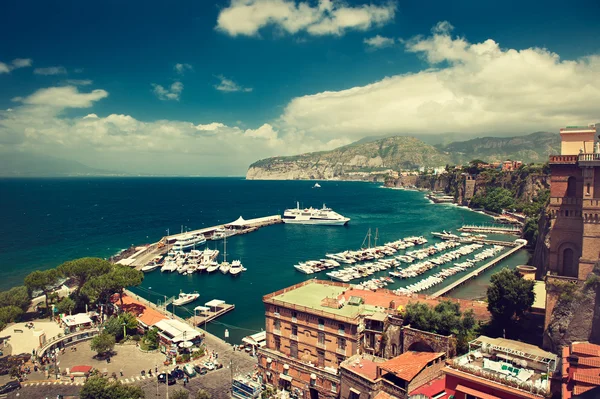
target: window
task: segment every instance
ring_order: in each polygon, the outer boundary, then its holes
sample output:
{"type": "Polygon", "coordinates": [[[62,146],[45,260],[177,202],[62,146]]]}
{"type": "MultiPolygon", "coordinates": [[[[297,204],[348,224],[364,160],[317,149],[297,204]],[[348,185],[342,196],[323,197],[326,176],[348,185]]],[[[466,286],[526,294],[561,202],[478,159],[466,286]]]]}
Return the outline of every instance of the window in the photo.
{"type": "Polygon", "coordinates": [[[320,318],[318,320],[318,325],[319,329],[324,329],[324,323],[325,325],[324,319],[320,318]]]}
{"type": "Polygon", "coordinates": [[[590,183],[587,183],[586,188],[586,195],[590,195],[590,183]]]}
{"type": "Polygon", "coordinates": [[[318,350],[317,353],[317,366],[320,367],[324,367],[325,361],[325,352],[322,350],[318,350]]]}
{"type": "Polygon", "coordinates": [[[338,368],[345,359],[345,356],[338,355],[337,358],[337,362],[338,368]]]}
{"type": "Polygon", "coordinates": [[[298,334],[298,327],[296,325],[292,325],[291,328],[291,334],[295,336],[299,335],[298,334]]]}
{"type": "Polygon", "coordinates": [[[294,341],[291,341],[290,344],[290,357],[293,358],[298,358],[298,343],[294,341]]]}
{"type": "Polygon", "coordinates": [[[345,333],[345,325],[340,323],[338,326],[338,333],[342,335],[346,334],[345,333]]]}
{"type": "Polygon", "coordinates": [[[318,335],[318,343],[324,345],[325,343],[325,334],[323,332],[319,332],[318,335]]]}
{"type": "Polygon", "coordinates": [[[296,311],[292,311],[292,322],[297,322],[297,313],[296,311]]]}
{"type": "Polygon", "coordinates": [[[393,357],[397,356],[397,346],[394,342],[391,346],[391,353],[393,357]]]}
{"type": "Polygon", "coordinates": [[[338,338],[338,348],[344,350],[345,350],[346,346],[346,339],[342,338],[338,338]]]}
{"type": "Polygon", "coordinates": [[[274,329],[276,330],[280,330],[281,324],[280,320],[279,319],[275,319],[277,320],[274,320],[274,329]]]}
{"type": "Polygon", "coordinates": [[[334,382],[332,382],[331,385],[331,391],[337,393],[337,384],[334,382]]]}
{"type": "Polygon", "coordinates": [[[567,183],[567,191],[566,196],[569,197],[576,197],[576,178],[572,176],[568,178],[567,183]]]}
{"type": "Polygon", "coordinates": [[[568,248],[563,251],[563,275],[570,277],[577,277],[577,265],[575,262],[575,257],[573,249],[568,248]]]}
{"type": "Polygon", "coordinates": [[[280,351],[281,343],[280,337],[276,336],[274,338],[274,345],[276,350],[279,351],[280,351]]]}

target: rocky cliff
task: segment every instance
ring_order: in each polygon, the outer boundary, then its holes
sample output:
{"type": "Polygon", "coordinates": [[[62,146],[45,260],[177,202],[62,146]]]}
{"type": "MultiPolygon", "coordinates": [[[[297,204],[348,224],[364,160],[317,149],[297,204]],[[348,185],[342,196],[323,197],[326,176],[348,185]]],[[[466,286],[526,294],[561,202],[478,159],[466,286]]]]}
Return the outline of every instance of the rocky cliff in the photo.
{"type": "Polygon", "coordinates": [[[557,152],[560,146],[560,139],[558,134],[540,132],[521,137],[501,138],[486,137],[462,142],[456,142],[443,146],[433,146],[413,137],[397,136],[371,141],[365,140],[329,151],[310,153],[293,156],[275,157],[261,160],[250,165],[246,179],[352,179],[354,174],[362,172],[373,172],[387,170],[415,169],[419,167],[442,167],[448,164],[465,164],[474,159],[482,159],[488,162],[501,161],[508,159],[520,160],[526,163],[545,161],[551,152],[557,152]]]}

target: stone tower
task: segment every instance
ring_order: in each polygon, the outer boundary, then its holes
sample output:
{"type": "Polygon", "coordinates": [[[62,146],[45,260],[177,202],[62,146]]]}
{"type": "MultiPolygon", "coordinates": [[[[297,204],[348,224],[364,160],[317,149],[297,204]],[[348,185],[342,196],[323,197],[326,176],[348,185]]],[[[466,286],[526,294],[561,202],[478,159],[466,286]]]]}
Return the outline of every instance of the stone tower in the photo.
{"type": "MultiPolygon", "coordinates": [[[[600,145],[596,138],[596,126],[568,127],[560,130],[561,138],[561,154],[549,156],[549,164],[551,168],[550,201],[549,209],[550,217],[550,247],[547,283],[564,282],[579,284],[585,280],[600,257],[600,145]]],[[[545,327],[549,324],[551,315],[558,298],[556,293],[547,289],[545,327]]]]}

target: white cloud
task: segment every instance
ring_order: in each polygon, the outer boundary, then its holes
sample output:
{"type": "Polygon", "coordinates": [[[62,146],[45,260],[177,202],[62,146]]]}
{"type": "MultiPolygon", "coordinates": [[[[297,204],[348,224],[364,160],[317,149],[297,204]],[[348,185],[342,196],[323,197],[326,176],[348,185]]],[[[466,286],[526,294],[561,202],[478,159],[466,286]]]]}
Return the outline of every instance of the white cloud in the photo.
{"type": "Polygon", "coordinates": [[[216,90],[227,92],[236,92],[240,91],[245,92],[250,92],[254,90],[251,88],[242,87],[232,80],[227,78],[222,75],[218,75],[217,77],[220,81],[220,83],[214,86],[216,90]]]}
{"type": "Polygon", "coordinates": [[[65,74],[67,73],[66,69],[62,66],[51,66],[53,67],[39,68],[34,69],[34,73],[40,75],[56,75],[65,74]]]}
{"type": "Polygon", "coordinates": [[[177,63],[176,65],[175,63],[174,69],[178,74],[182,75],[187,71],[191,71],[194,69],[193,68],[190,64],[184,63],[177,63]]]}
{"type": "Polygon", "coordinates": [[[175,81],[168,89],[160,85],[152,83],[153,91],[156,96],[161,100],[172,100],[179,101],[181,94],[183,90],[183,85],[180,81],[175,81]]]}
{"type": "Polygon", "coordinates": [[[64,86],[62,87],[54,87],[41,89],[26,98],[17,97],[12,100],[26,104],[56,108],[88,108],[92,106],[94,102],[107,97],[108,93],[104,90],[94,90],[88,93],[80,93],[76,87],[72,86],[64,86]]]}
{"type": "Polygon", "coordinates": [[[15,69],[23,68],[25,67],[29,67],[33,64],[31,59],[16,58],[16,59],[12,60],[11,64],[7,64],[2,62],[0,62],[0,74],[4,73],[8,73],[15,69]]]}
{"type": "Polygon", "coordinates": [[[94,82],[92,80],[88,79],[68,79],[64,82],[70,85],[73,85],[84,86],[90,85],[94,82]]]}
{"type": "Polygon", "coordinates": [[[377,49],[391,46],[394,44],[395,40],[391,38],[384,37],[380,35],[377,35],[371,38],[366,38],[362,41],[370,47],[368,48],[377,49]]]}
{"type": "Polygon", "coordinates": [[[216,122],[212,122],[214,123],[204,124],[199,124],[195,126],[196,129],[202,131],[215,131],[221,128],[225,128],[227,126],[222,123],[216,122]]]}
{"type": "Polygon", "coordinates": [[[368,4],[350,7],[339,1],[325,0],[319,0],[317,6],[311,6],[311,2],[291,0],[231,0],[230,5],[219,12],[216,29],[233,36],[243,35],[254,36],[264,27],[273,26],[285,32],[292,34],[304,31],[312,35],[342,35],[348,30],[366,30],[374,26],[380,26],[392,20],[395,14],[395,4],[391,1],[380,6],[368,4]]]}
{"type": "Polygon", "coordinates": [[[478,43],[470,43],[465,39],[451,36],[451,24],[444,22],[435,26],[430,37],[417,37],[405,41],[406,52],[417,54],[430,64],[429,68],[419,72],[387,77],[371,84],[334,92],[326,92],[295,98],[288,103],[281,118],[281,128],[285,130],[300,131],[324,140],[344,138],[353,140],[370,135],[395,134],[438,134],[442,132],[460,132],[468,136],[484,133],[513,134],[545,129],[555,130],[562,126],[598,120],[599,115],[597,105],[600,101],[600,55],[594,55],[573,60],[561,60],[557,54],[538,48],[516,49],[503,49],[491,39],[478,43]]]}

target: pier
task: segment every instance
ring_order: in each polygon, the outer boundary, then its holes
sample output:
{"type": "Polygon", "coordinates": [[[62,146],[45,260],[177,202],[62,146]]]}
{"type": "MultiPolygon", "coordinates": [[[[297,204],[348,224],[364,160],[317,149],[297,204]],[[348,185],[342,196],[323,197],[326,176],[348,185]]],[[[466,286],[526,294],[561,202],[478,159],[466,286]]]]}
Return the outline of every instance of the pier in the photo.
{"type": "Polygon", "coordinates": [[[464,225],[457,230],[462,232],[477,233],[502,234],[509,234],[520,235],[521,231],[520,227],[511,226],[507,226],[501,227],[491,226],[464,225]]]}
{"type": "Polygon", "coordinates": [[[195,326],[200,326],[205,325],[215,319],[235,309],[235,305],[231,304],[228,304],[221,300],[214,299],[204,304],[206,306],[198,306],[194,308],[194,314],[196,315],[188,319],[191,324],[195,326]]]}
{"type": "Polygon", "coordinates": [[[429,296],[432,298],[437,298],[444,295],[465,283],[471,279],[479,275],[486,270],[496,265],[501,261],[507,258],[525,246],[526,244],[521,243],[516,246],[504,254],[485,264],[473,271],[469,273],[453,283],[437,291],[429,296]]]}
{"type": "Polygon", "coordinates": [[[178,239],[185,235],[203,235],[208,238],[218,229],[227,229],[236,233],[232,235],[241,235],[256,231],[261,227],[282,223],[281,215],[273,215],[271,216],[263,217],[246,220],[241,217],[232,222],[171,235],[162,237],[158,242],[145,246],[136,247],[136,252],[125,259],[121,259],[115,263],[140,269],[155,257],[159,255],[162,255],[168,251],[169,245],[173,243],[178,239]]]}

